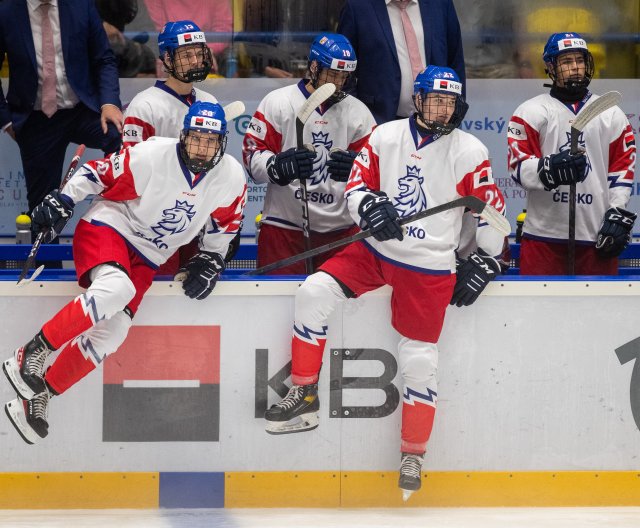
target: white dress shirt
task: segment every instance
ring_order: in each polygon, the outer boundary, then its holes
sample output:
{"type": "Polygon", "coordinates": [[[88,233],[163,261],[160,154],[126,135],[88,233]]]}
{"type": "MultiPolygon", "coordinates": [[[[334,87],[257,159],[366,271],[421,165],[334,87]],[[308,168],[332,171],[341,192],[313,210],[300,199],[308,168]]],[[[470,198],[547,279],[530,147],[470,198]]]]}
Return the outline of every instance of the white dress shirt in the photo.
{"type": "MultiPolygon", "coordinates": [[[[412,98],[413,94],[413,84],[414,80],[410,61],[405,39],[400,8],[391,0],[386,0],[387,7],[401,71],[401,86],[399,104],[397,111],[397,116],[408,117],[415,111],[412,98]]],[[[424,35],[420,7],[417,0],[411,0],[407,8],[407,13],[412,23],[416,36],[423,65],[426,67],[424,43],[424,35]]]]}
{"type": "MultiPolygon", "coordinates": [[[[72,108],[80,101],[71,87],[67,79],[62,49],[62,45],[60,33],[60,24],[57,0],[51,0],[50,3],[53,7],[49,9],[49,16],[52,28],[55,52],[56,86],[56,97],[58,109],[65,109],[72,108]]],[[[41,110],[42,76],[42,45],[41,12],[39,8],[42,2],[39,0],[27,0],[31,29],[34,43],[38,74],[38,87],[34,109],[41,110]]]]}

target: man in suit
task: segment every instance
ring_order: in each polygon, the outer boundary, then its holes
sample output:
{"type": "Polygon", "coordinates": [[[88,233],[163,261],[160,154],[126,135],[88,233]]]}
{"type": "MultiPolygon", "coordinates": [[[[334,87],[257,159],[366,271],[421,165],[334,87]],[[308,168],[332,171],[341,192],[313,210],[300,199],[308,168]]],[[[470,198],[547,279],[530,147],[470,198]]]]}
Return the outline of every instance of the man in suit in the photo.
{"type": "Polygon", "coordinates": [[[356,97],[369,107],[378,124],[398,118],[409,117],[414,111],[412,98],[413,90],[413,81],[419,71],[429,65],[446,66],[455,70],[464,86],[465,82],[465,71],[459,22],[452,0],[346,0],[339,22],[337,32],[346,36],[352,44],[358,58],[356,97]]]}
{"type": "Polygon", "coordinates": [[[25,175],[29,208],[33,209],[50,192],[59,186],[68,143],[84,144],[92,148],[100,148],[107,154],[120,149],[122,127],[117,66],[93,0],[5,0],[0,3],[0,66],[6,53],[9,64],[9,89],[6,97],[0,85],[0,127],[18,143],[25,175]]]}

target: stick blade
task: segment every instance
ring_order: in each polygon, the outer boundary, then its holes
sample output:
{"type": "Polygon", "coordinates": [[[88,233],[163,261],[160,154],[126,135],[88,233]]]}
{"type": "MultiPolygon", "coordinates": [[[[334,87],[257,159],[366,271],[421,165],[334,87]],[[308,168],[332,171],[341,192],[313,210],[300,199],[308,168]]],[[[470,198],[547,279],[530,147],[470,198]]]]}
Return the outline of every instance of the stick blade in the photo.
{"type": "Polygon", "coordinates": [[[303,105],[297,115],[297,119],[302,123],[306,122],[313,111],[333,95],[336,90],[336,86],[332,83],[326,83],[315,90],[303,105]]]}
{"type": "Polygon", "coordinates": [[[609,91],[599,97],[592,103],[582,109],[575,120],[572,124],[572,128],[581,132],[590,121],[605,111],[619,104],[622,99],[621,93],[617,91],[609,91]]]}
{"type": "Polygon", "coordinates": [[[511,234],[512,230],[511,226],[507,218],[499,212],[493,207],[487,204],[483,209],[480,215],[490,226],[505,236],[509,236],[511,234]]]}
{"type": "Polygon", "coordinates": [[[34,272],[31,276],[30,278],[26,279],[26,273],[24,277],[21,273],[21,275],[16,285],[18,287],[23,287],[34,281],[40,274],[43,270],[45,266],[41,264],[34,272]]]}
{"type": "Polygon", "coordinates": [[[512,231],[510,223],[503,214],[498,211],[492,206],[475,196],[466,196],[458,200],[462,205],[470,209],[473,213],[477,214],[487,222],[492,227],[505,236],[509,236],[512,231]]]}
{"type": "Polygon", "coordinates": [[[242,115],[245,111],[245,104],[241,101],[237,100],[230,103],[224,106],[223,108],[225,115],[226,120],[230,121],[235,119],[242,115]]]}

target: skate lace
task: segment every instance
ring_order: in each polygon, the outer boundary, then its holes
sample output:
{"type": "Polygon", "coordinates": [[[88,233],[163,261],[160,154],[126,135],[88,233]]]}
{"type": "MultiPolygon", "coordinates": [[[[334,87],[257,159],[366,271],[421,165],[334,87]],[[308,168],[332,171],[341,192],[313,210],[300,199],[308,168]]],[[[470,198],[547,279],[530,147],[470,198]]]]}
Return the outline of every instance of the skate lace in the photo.
{"type": "Polygon", "coordinates": [[[292,386],[287,395],[283,400],[276,404],[279,407],[285,409],[289,409],[295,406],[299,402],[302,395],[302,391],[303,387],[298,385],[292,386]]]}
{"type": "Polygon", "coordinates": [[[31,374],[41,377],[43,373],[44,369],[44,365],[49,352],[48,348],[42,344],[34,351],[26,355],[25,360],[25,366],[27,371],[31,374]]]}
{"type": "Polygon", "coordinates": [[[415,478],[419,478],[420,476],[422,465],[422,459],[419,455],[407,454],[402,457],[400,472],[402,475],[406,475],[415,478]]]}
{"type": "Polygon", "coordinates": [[[50,397],[49,393],[46,389],[45,391],[41,393],[36,395],[31,401],[31,410],[33,418],[40,419],[47,421],[48,415],[48,405],[50,397]]]}

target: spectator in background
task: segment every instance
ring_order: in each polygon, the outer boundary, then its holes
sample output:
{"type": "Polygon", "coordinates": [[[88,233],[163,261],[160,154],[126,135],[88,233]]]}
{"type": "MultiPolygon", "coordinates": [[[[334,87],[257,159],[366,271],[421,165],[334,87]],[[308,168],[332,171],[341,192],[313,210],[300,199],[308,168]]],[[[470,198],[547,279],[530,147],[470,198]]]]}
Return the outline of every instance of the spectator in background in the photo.
{"type": "Polygon", "coordinates": [[[115,57],[111,49],[93,0],[54,0],[50,3],[42,0],[5,0],[0,3],[0,61],[6,52],[10,68],[9,89],[7,96],[0,88],[0,127],[16,141],[20,149],[26,183],[29,208],[33,209],[51,191],[59,187],[66,149],[69,143],[83,143],[89,147],[102,149],[106,155],[120,148],[123,117],[120,108],[118,74],[115,57]]]}
{"type": "Polygon", "coordinates": [[[148,34],[142,34],[131,40],[123,35],[125,26],[133,21],[138,12],[138,0],[95,0],[97,10],[103,21],[103,25],[113,51],[118,62],[119,77],[146,77],[151,76],[155,77],[156,71],[155,57],[152,51],[145,43],[148,39],[148,34]]]}
{"type": "Polygon", "coordinates": [[[167,20],[193,20],[202,30],[205,34],[218,33],[224,33],[229,36],[214,37],[210,36],[208,45],[214,56],[212,71],[216,73],[218,69],[218,60],[230,45],[233,28],[233,20],[231,0],[144,0],[149,15],[155,26],[156,31],[160,32],[167,20]]]}
{"type": "Polygon", "coordinates": [[[455,70],[464,86],[465,82],[465,70],[459,22],[452,0],[346,0],[339,22],[337,32],[345,35],[352,43],[359,59],[355,96],[368,106],[379,124],[398,118],[410,117],[415,111],[412,98],[413,92],[413,79],[428,65],[446,66],[455,70]]]}
{"type": "Polygon", "coordinates": [[[467,78],[507,79],[512,78],[530,78],[534,75],[530,62],[522,57],[520,21],[515,0],[475,0],[471,2],[460,0],[454,0],[459,18],[463,40],[465,65],[467,78]]]}

